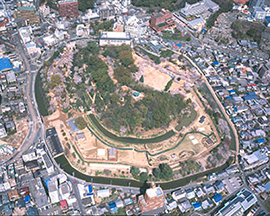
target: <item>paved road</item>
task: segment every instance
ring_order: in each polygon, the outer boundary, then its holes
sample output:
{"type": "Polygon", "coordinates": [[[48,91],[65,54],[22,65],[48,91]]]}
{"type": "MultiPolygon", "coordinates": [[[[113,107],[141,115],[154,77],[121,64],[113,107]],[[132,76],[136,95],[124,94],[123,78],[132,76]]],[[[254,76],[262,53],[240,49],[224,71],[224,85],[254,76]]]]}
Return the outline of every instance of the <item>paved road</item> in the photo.
{"type": "Polygon", "coordinates": [[[35,97],[34,85],[35,83],[36,71],[31,71],[31,66],[28,61],[26,56],[25,51],[24,45],[20,43],[19,35],[15,33],[14,37],[17,37],[17,53],[21,56],[24,63],[25,70],[30,72],[29,73],[27,79],[27,83],[25,95],[28,106],[29,124],[28,132],[26,137],[19,148],[13,155],[12,157],[5,161],[0,164],[2,166],[6,164],[11,163],[15,161],[22,156],[23,153],[29,149],[31,145],[37,142],[38,142],[40,135],[42,135],[42,124],[39,124],[40,120],[36,102],[35,97]]]}

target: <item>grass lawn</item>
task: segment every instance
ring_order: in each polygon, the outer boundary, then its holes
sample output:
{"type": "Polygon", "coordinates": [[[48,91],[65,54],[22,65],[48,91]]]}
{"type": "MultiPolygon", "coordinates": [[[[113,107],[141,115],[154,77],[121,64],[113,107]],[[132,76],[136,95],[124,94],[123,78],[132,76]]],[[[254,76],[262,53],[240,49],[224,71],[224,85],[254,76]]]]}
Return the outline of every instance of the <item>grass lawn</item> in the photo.
{"type": "Polygon", "coordinates": [[[190,106],[189,109],[191,111],[190,115],[187,116],[180,119],[180,123],[174,128],[178,131],[180,131],[183,126],[187,127],[189,125],[195,120],[197,116],[197,112],[195,111],[193,107],[190,106]]]}
{"type": "Polygon", "coordinates": [[[173,40],[182,41],[190,41],[191,39],[192,38],[188,35],[184,35],[180,32],[179,31],[175,31],[175,33],[168,32],[164,32],[162,33],[163,35],[163,39],[173,40]]]}

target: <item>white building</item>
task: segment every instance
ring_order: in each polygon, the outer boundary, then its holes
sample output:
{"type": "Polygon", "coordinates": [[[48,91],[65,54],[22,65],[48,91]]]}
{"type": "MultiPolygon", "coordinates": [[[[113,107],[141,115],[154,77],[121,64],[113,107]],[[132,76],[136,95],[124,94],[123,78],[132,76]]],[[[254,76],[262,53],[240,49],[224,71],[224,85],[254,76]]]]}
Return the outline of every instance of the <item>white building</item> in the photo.
{"type": "Polygon", "coordinates": [[[60,202],[60,199],[58,189],[57,179],[56,178],[52,178],[51,180],[47,182],[49,195],[52,205],[54,203],[56,203],[60,202]]]}
{"type": "Polygon", "coordinates": [[[253,10],[252,14],[255,19],[255,20],[264,21],[265,17],[270,16],[270,8],[268,7],[254,7],[253,10]]]}
{"type": "Polygon", "coordinates": [[[127,32],[101,32],[100,35],[99,40],[99,44],[100,46],[113,45],[118,46],[122,44],[131,45],[132,45],[132,40],[129,33],[127,32]]]}
{"type": "Polygon", "coordinates": [[[202,30],[204,27],[206,23],[206,20],[202,18],[197,18],[199,19],[195,19],[193,20],[188,22],[188,25],[190,28],[199,32],[202,31],[202,30]]]}
{"type": "MultiPolygon", "coordinates": [[[[0,148],[0,154],[3,155],[9,155],[13,153],[14,149],[12,146],[8,145],[2,145],[0,148]]],[[[1,133],[1,128],[0,130],[0,135],[1,133]]]]}
{"type": "Polygon", "coordinates": [[[36,43],[35,43],[32,41],[29,42],[25,44],[25,45],[29,54],[39,53],[40,54],[41,53],[41,49],[38,47],[37,47],[36,43]]]}
{"type": "Polygon", "coordinates": [[[36,43],[31,39],[32,29],[30,26],[26,26],[28,27],[23,27],[19,29],[19,33],[21,38],[24,43],[29,54],[38,53],[40,54],[41,52],[40,48],[36,46],[36,43]]]}
{"type": "Polygon", "coordinates": [[[104,197],[109,197],[110,195],[110,190],[109,189],[106,189],[102,190],[98,190],[97,193],[97,197],[106,198],[104,197]]]}
{"type": "Polygon", "coordinates": [[[62,201],[63,200],[68,200],[70,196],[71,188],[70,182],[66,182],[62,184],[60,184],[59,189],[59,193],[62,201]]]}
{"type": "Polygon", "coordinates": [[[78,26],[77,24],[76,31],[76,35],[80,37],[87,36],[89,35],[89,28],[87,27],[83,24],[79,24],[78,26]]]}
{"type": "Polygon", "coordinates": [[[46,168],[46,169],[48,173],[48,175],[50,175],[54,173],[54,167],[52,162],[45,151],[44,152],[42,155],[42,159],[46,168]]]}
{"type": "Polygon", "coordinates": [[[235,198],[226,202],[228,203],[225,203],[224,207],[219,210],[215,215],[216,216],[229,216],[244,215],[244,211],[245,212],[251,208],[257,201],[257,199],[255,195],[251,192],[245,189],[243,189],[234,197],[235,198]]]}
{"type": "Polygon", "coordinates": [[[37,159],[37,157],[35,153],[36,152],[32,152],[27,154],[22,155],[22,158],[24,162],[32,161],[37,159]]]}
{"type": "Polygon", "coordinates": [[[68,33],[66,32],[68,31],[64,31],[56,29],[54,33],[55,37],[59,40],[61,41],[65,39],[65,37],[69,37],[68,33]]]}
{"type": "Polygon", "coordinates": [[[192,207],[189,201],[187,200],[183,202],[182,202],[179,204],[178,205],[179,210],[183,213],[190,210],[192,207]]]}
{"type": "Polygon", "coordinates": [[[84,22],[89,22],[97,20],[101,19],[100,18],[100,17],[97,10],[88,9],[86,14],[82,15],[81,17],[81,21],[84,22]]]}
{"type": "Polygon", "coordinates": [[[87,185],[79,184],[77,185],[78,187],[79,192],[81,199],[83,199],[89,197],[91,198],[91,204],[93,205],[95,204],[93,190],[92,185],[87,185]]]}
{"type": "Polygon", "coordinates": [[[190,189],[186,191],[186,198],[188,199],[192,199],[196,197],[195,192],[191,189],[190,189]]]}
{"type": "Polygon", "coordinates": [[[219,5],[214,2],[210,0],[203,0],[199,2],[194,4],[190,4],[186,3],[185,7],[180,10],[180,12],[184,17],[199,16],[205,14],[203,13],[211,12],[213,13],[219,10],[219,5]]]}
{"type": "Polygon", "coordinates": [[[31,41],[31,37],[30,37],[32,33],[32,29],[29,25],[28,27],[23,27],[19,29],[19,33],[21,38],[24,43],[27,43],[31,41]]]}
{"type": "Polygon", "coordinates": [[[183,190],[176,190],[178,191],[174,191],[172,194],[173,199],[177,201],[181,199],[186,197],[186,192],[183,190]]]}
{"type": "Polygon", "coordinates": [[[264,154],[259,150],[256,151],[249,155],[244,155],[243,158],[243,162],[244,170],[248,170],[254,168],[263,164],[267,163],[269,160],[268,156],[264,154]]]}
{"type": "Polygon", "coordinates": [[[146,33],[147,29],[147,25],[140,20],[135,16],[130,16],[132,17],[128,17],[128,18],[125,22],[125,32],[128,32],[132,38],[139,38],[146,33]]]}
{"type": "Polygon", "coordinates": [[[55,46],[53,45],[57,44],[58,41],[56,37],[52,34],[52,35],[47,36],[43,38],[44,43],[48,46],[55,46]]]}
{"type": "Polygon", "coordinates": [[[44,4],[43,5],[39,7],[39,11],[42,15],[43,14],[44,17],[48,16],[50,13],[50,7],[44,4]]]}

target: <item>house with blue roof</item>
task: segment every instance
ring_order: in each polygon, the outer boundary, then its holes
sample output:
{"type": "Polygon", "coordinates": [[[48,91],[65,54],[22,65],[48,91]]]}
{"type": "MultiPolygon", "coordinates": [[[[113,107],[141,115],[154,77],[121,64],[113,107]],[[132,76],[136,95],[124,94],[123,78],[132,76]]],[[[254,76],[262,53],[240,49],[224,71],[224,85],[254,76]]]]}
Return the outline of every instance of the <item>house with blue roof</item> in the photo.
{"type": "Polygon", "coordinates": [[[264,187],[266,192],[270,192],[270,182],[269,182],[264,185],[262,186],[264,187]]]}
{"type": "Polygon", "coordinates": [[[234,90],[230,90],[227,92],[231,95],[236,94],[236,91],[234,90]]]}
{"type": "Polygon", "coordinates": [[[247,94],[243,96],[243,98],[245,101],[254,100],[258,98],[255,92],[248,92],[247,94]]]}
{"type": "Polygon", "coordinates": [[[223,198],[221,194],[217,193],[216,192],[213,198],[212,197],[213,202],[217,205],[221,202],[223,198]]]}
{"type": "Polygon", "coordinates": [[[93,190],[92,185],[88,185],[87,189],[88,189],[87,197],[88,196],[94,195],[93,194],[93,190]]]}
{"type": "Polygon", "coordinates": [[[5,72],[3,71],[11,70],[12,69],[12,65],[9,59],[10,58],[0,58],[0,72],[5,72]]]}
{"type": "Polygon", "coordinates": [[[192,204],[194,208],[194,210],[201,210],[202,208],[202,204],[199,202],[195,202],[197,203],[192,203],[192,204]]]}
{"type": "Polygon", "coordinates": [[[115,202],[111,202],[113,203],[109,203],[108,205],[111,213],[116,213],[118,210],[115,202]]]}
{"type": "Polygon", "coordinates": [[[29,203],[31,199],[30,195],[24,197],[24,201],[25,203],[29,203]]]}
{"type": "Polygon", "coordinates": [[[219,64],[219,62],[218,61],[214,61],[213,64],[214,66],[218,66],[219,64]]]}
{"type": "Polygon", "coordinates": [[[48,188],[48,182],[52,181],[51,180],[50,178],[46,178],[45,180],[44,178],[44,183],[45,183],[47,190],[48,188]]]}
{"type": "Polygon", "coordinates": [[[266,27],[270,28],[270,16],[266,16],[264,22],[264,23],[266,26],[266,27]]]}
{"type": "Polygon", "coordinates": [[[263,144],[267,141],[263,138],[259,138],[261,139],[257,139],[257,143],[259,144],[263,144]]]}

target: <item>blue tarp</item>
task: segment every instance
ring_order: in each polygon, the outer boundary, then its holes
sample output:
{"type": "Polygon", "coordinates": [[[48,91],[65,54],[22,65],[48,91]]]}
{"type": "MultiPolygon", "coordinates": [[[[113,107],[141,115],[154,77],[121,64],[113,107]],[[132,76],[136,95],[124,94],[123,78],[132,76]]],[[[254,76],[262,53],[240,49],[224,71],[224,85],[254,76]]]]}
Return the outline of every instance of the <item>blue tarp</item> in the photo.
{"type": "Polygon", "coordinates": [[[48,182],[51,181],[50,178],[46,178],[45,180],[44,178],[44,182],[48,190],[48,182]]]}
{"type": "Polygon", "coordinates": [[[198,202],[194,203],[192,203],[192,204],[195,210],[196,209],[201,209],[202,204],[198,202]]]}
{"type": "Polygon", "coordinates": [[[265,184],[264,187],[267,193],[268,192],[270,191],[270,182],[269,182],[265,184]]]}
{"type": "Polygon", "coordinates": [[[88,185],[88,193],[87,194],[88,196],[93,195],[93,192],[92,185],[88,185]]]}
{"type": "Polygon", "coordinates": [[[257,139],[257,141],[259,144],[264,143],[266,142],[264,138],[259,138],[261,139],[257,139]]]}
{"type": "Polygon", "coordinates": [[[30,195],[26,196],[24,199],[25,203],[28,203],[29,202],[31,198],[30,199],[30,195]]]}
{"type": "Polygon", "coordinates": [[[234,90],[229,90],[228,93],[231,94],[236,94],[236,91],[234,90]]]}
{"type": "Polygon", "coordinates": [[[215,193],[215,197],[214,195],[213,200],[217,203],[221,201],[222,201],[223,198],[221,194],[215,193]]]}
{"type": "Polygon", "coordinates": [[[117,212],[118,208],[117,210],[116,204],[117,203],[113,202],[108,205],[111,212],[112,213],[113,213],[117,212]]]}
{"type": "Polygon", "coordinates": [[[244,100],[247,100],[245,101],[249,100],[253,100],[257,99],[257,96],[255,92],[249,92],[247,95],[243,96],[244,100]]]}
{"type": "Polygon", "coordinates": [[[176,46],[180,48],[181,47],[183,46],[177,43],[176,46]]]}
{"type": "Polygon", "coordinates": [[[9,58],[0,58],[0,71],[2,71],[8,69],[12,69],[12,66],[10,61],[9,58]]]}

